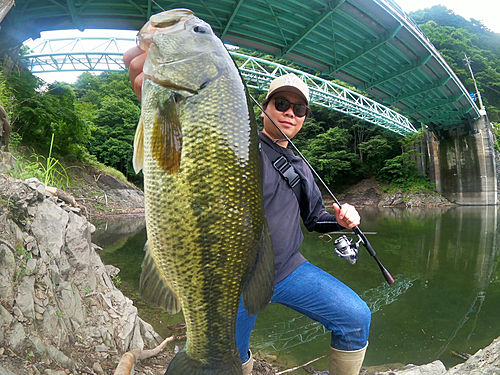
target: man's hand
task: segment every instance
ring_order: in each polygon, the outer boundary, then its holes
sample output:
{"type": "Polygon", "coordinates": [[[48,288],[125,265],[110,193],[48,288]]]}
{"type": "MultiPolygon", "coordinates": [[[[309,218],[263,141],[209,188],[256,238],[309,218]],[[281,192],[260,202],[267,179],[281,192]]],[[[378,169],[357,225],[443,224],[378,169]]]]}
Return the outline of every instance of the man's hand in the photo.
{"type": "Polygon", "coordinates": [[[133,89],[140,102],[141,100],[142,83],[144,77],[143,68],[147,55],[148,54],[137,46],[126,51],[123,55],[123,60],[126,66],[129,70],[129,77],[132,84],[133,89]]]}
{"type": "Polygon", "coordinates": [[[345,228],[350,229],[360,224],[360,216],[356,209],[353,206],[346,203],[341,206],[341,207],[334,202],[333,207],[335,211],[335,216],[338,224],[345,228]]]}

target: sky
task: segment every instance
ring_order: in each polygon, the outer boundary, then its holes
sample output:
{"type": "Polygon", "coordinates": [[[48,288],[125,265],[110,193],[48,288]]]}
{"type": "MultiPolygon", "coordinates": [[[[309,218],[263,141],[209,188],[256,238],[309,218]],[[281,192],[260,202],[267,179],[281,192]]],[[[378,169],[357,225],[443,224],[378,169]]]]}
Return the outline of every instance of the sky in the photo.
{"type": "MultiPolygon", "coordinates": [[[[428,8],[437,5],[443,5],[450,9],[455,13],[467,19],[473,18],[477,20],[481,20],[486,27],[495,32],[500,33],[500,0],[395,0],[407,13],[421,9],[428,8]]],[[[42,33],[42,38],[70,37],[87,36],[110,36],[135,38],[136,32],[132,31],[104,30],[85,30],[83,33],[77,30],[66,30],[62,32],[46,32],[42,33]]],[[[70,83],[75,81],[82,72],[70,72],[66,73],[48,73],[36,74],[46,82],[50,83],[56,80],[70,83]]],[[[125,50],[130,47],[124,46],[125,50]]],[[[36,44],[36,41],[31,42],[36,44]]]]}

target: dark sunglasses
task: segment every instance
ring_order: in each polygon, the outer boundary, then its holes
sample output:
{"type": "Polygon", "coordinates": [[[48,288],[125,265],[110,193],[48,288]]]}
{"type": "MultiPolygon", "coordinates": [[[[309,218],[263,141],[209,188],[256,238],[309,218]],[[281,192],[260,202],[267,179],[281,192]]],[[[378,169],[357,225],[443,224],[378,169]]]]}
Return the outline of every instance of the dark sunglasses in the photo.
{"type": "Polygon", "coordinates": [[[272,98],[275,102],[275,109],[281,112],[286,112],[292,105],[292,108],[294,115],[300,118],[310,114],[310,109],[307,105],[300,103],[292,103],[288,100],[285,98],[272,98]]]}

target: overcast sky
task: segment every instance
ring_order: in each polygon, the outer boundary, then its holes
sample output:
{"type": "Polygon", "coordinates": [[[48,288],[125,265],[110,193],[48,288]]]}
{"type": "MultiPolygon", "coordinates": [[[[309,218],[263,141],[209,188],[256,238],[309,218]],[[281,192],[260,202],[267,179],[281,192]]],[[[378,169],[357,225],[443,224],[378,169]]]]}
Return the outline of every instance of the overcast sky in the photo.
{"type": "MultiPolygon", "coordinates": [[[[500,0],[395,0],[407,13],[420,9],[428,8],[434,5],[443,5],[450,9],[455,13],[467,19],[473,18],[477,20],[481,20],[486,27],[495,32],[500,33],[500,0]]],[[[87,36],[103,36],[104,33],[110,36],[117,36],[134,38],[137,33],[133,31],[101,30],[86,30],[83,34],[77,30],[65,30],[62,34],[59,32],[52,32],[42,33],[42,38],[70,37],[87,36]]],[[[81,72],[71,73],[48,73],[40,74],[39,77],[48,82],[52,82],[55,80],[70,82],[74,82],[81,72]]]]}
{"type": "Polygon", "coordinates": [[[455,13],[467,19],[473,18],[477,20],[481,20],[485,26],[496,33],[500,33],[500,0],[395,0],[408,13],[417,10],[431,7],[435,5],[443,5],[450,9],[455,13]]]}

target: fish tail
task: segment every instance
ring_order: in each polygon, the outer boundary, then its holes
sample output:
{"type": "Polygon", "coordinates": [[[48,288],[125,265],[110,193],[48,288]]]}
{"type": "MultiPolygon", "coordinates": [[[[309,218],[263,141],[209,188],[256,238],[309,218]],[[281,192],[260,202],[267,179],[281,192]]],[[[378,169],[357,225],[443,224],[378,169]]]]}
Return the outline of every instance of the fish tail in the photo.
{"type": "Polygon", "coordinates": [[[242,375],[242,366],[240,356],[236,350],[236,354],[230,358],[225,360],[219,359],[211,359],[203,362],[203,363],[190,357],[184,350],[181,350],[171,361],[164,375],[216,375],[242,375]]]}

